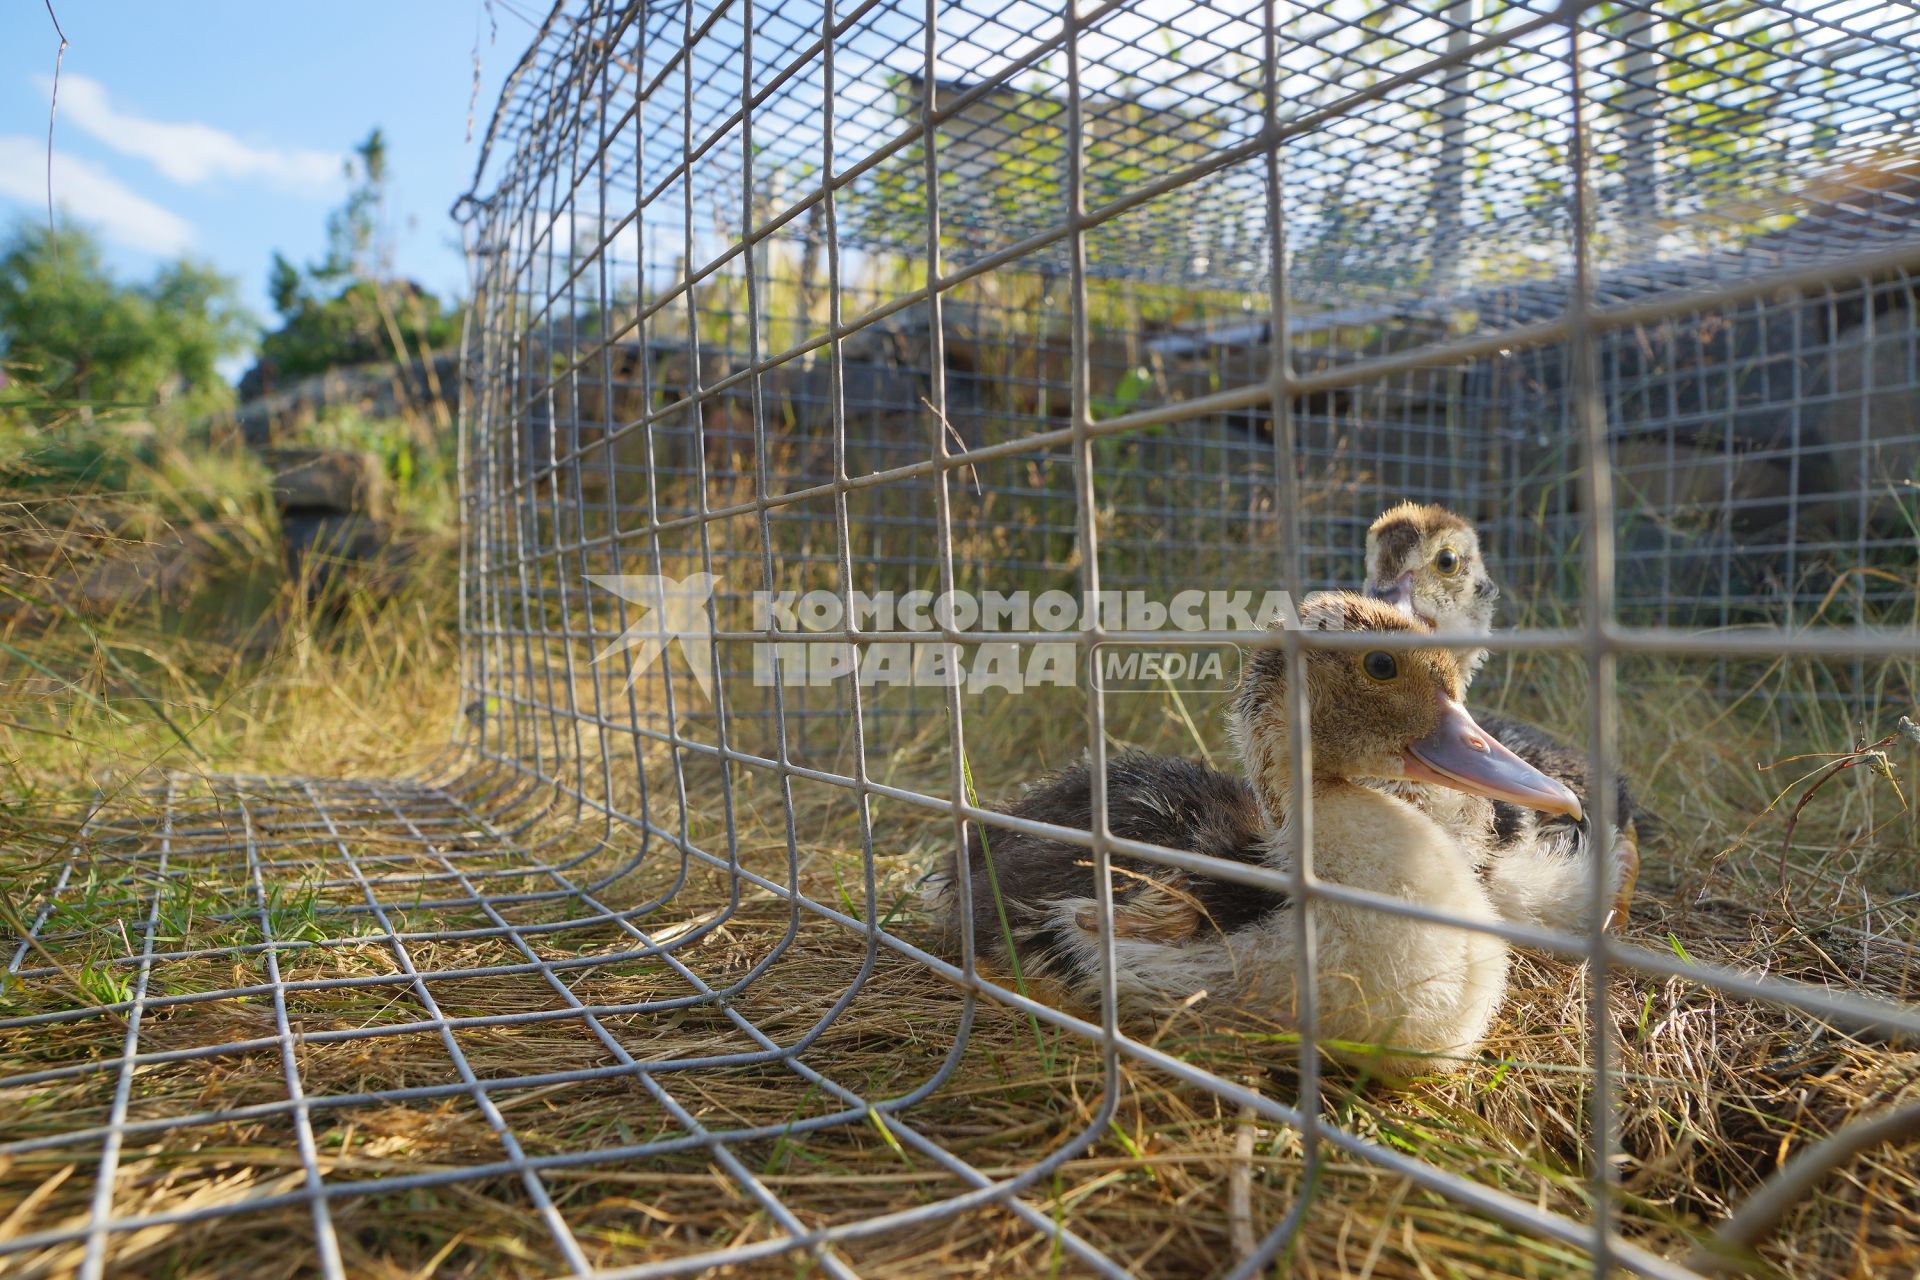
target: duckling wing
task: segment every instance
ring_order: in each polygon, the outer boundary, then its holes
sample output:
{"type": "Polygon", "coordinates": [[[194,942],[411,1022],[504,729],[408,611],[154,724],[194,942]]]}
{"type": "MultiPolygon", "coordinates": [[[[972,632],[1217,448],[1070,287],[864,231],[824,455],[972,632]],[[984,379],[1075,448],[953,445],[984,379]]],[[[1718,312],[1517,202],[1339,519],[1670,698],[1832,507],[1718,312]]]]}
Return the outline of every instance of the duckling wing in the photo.
{"type": "MultiPolygon", "coordinates": [[[[1039,972],[1069,964],[1076,951],[1062,935],[1058,904],[1094,898],[1096,890],[1090,851],[1083,846],[987,824],[970,828],[966,851],[972,880],[975,939],[986,953],[1005,955],[1009,938],[1026,966],[1039,972]]],[[[1243,779],[1182,759],[1127,751],[1108,760],[1106,785],[1109,828],[1119,837],[1250,863],[1262,859],[1268,834],[1251,788],[1243,779]]],[[[1114,855],[1115,928],[1160,942],[1179,942],[1198,933],[1235,930],[1287,905],[1284,894],[1174,870],[1137,858],[1114,855]]],[[[1016,817],[1083,831],[1092,829],[1092,784],[1088,765],[1079,762],[1034,784],[1004,812],[1016,817]]]]}
{"type": "MultiPolygon", "coordinates": [[[[1585,752],[1568,745],[1532,724],[1496,713],[1477,714],[1477,722],[1524,761],[1572,789],[1586,810],[1591,787],[1591,770],[1585,752]]],[[[1579,832],[1578,847],[1584,849],[1588,827],[1586,818],[1576,821],[1563,815],[1544,815],[1504,801],[1494,802],[1494,848],[1510,847],[1536,833],[1557,827],[1579,832]]],[[[1639,811],[1625,778],[1616,776],[1615,825],[1619,831],[1631,830],[1639,811]]]]}
{"type": "MultiPolygon", "coordinates": [[[[1505,802],[1494,802],[1489,850],[1502,864],[1491,871],[1490,890],[1504,915],[1555,928],[1576,929],[1583,923],[1588,871],[1595,854],[1588,797],[1591,791],[1591,771],[1587,755],[1528,723],[1499,715],[1483,715],[1478,722],[1518,756],[1575,792],[1587,814],[1577,821],[1562,815],[1545,815],[1505,802]]],[[[1640,866],[1639,839],[1649,818],[1636,802],[1625,779],[1617,776],[1613,828],[1604,841],[1613,884],[1612,927],[1619,928],[1627,920],[1640,866]]]]}

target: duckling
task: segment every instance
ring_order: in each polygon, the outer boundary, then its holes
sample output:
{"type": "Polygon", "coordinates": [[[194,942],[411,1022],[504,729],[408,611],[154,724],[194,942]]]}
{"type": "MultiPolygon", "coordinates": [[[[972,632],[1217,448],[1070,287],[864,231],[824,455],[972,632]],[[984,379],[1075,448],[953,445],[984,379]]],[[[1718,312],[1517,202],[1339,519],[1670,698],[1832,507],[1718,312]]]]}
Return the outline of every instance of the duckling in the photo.
{"type": "MultiPolygon", "coordinates": [[[[1442,507],[1405,502],[1384,512],[1370,526],[1366,536],[1366,595],[1385,600],[1433,628],[1490,634],[1500,590],[1486,570],[1477,532],[1466,520],[1442,507]]],[[[1465,684],[1469,687],[1490,654],[1483,646],[1456,651],[1465,684]]]]}
{"type": "MultiPolygon", "coordinates": [[[[1437,646],[1401,652],[1309,650],[1305,657],[1312,769],[1313,865],[1317,877],[1422,904],[1468,921],[1497,918],[1462,844],[1420,809],[1358,780],[1408,779],[1578,815],[1578,798],[1497,743],[1460,705],[1462,677],[1453,654],[1437,646]]],[[[1392,1048],[1366,1055],[1370,1067],[1403,1076],[1476,1050],[1504,995],[1507,947],[1493,935],[1332,902],[1315,904],[1318,1031],[1322,1039],[1392,1048]]],[[[1132,1021],[1157,1015],[1203,994],[1265,1019],[1290,1025],[1294,1014],[1296,937],[1287,894],[1239,886],[1115,854],[1113,929],[1122,1015],[1132,1021]]],[[[1285,655],[1264,647],[1247,655],[1230,711],[1244,779],[1178,760],[1129,752],[1109,761],[1106,786],[1110,829],[1118,835],[1278,869],[1286,868],[1292,768],[1285,655]]],[[[1098,993],[1101,970],[1099,918],[1090,853],[1082,847],[999,827],[968,835],[974,935],[983,954],[1005,961],[1011,948],[1023,974],[1052,976],[1089,1003],[1098,993]]],[[[1349,592],[1308,596],[1299,617],[1310,628],[1418,633],[1431,630],[1392,607],[1349,592]]],[[[1091,827],[1090,772],[1083,763],[1041,781],[1007,811],[1015,816],[1084,829],[1091,827]]],[[[951,924],[959,909],[949,865],[945,903],[951,924]]]]}
{"type": "MultiPolygon", "coordinates": [[[[1423,787],[1400,790],[1456,833],[1473,833],[1485,850],[1485,868],[1490,896],[1505,919],[1566,931],[1583,930],[1591,854],[1590,823],[1576,815],[1543,816],[1532,809],[1497,800],[1481,810],[1461,805],[1458,797],[1423,787]]],[[[1381,514],[1366,537],[1367,596],[1388,602],[1437,629],[1489,635],[1500,590],[1489,575],[1476,531],[1466,520],[1442,507],[1405,502],[1381,514]]],[[[1584,754],[1525,722],[1489,712],[1480,722],[1526,762],[1568,787],[1584,804],[1590,792],[1590,769],[1584,754]]],[[[1612,852],[1612,907],[1608,926],[1618,928],[1627,918],[1639,866],[1636,806],[1624,779],[1617,779],[1612,852]]],[[[1458,654],[1469,684],[1489,655],[1484,647],[1458,654]]]]}

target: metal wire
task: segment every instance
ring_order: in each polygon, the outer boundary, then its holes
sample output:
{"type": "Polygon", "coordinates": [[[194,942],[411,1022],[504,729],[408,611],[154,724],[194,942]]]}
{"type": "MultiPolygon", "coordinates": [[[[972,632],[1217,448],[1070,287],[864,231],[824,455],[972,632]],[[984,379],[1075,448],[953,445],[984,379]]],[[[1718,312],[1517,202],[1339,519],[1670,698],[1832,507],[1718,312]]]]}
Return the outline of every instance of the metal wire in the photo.
{"type": "MultiPolygon", "coordinates": [[[[300,1207],[320,1274],[343,1276],[342,1206],[417,1189],[513,1180],[548,1238],[540,1256],[574,1274],[596,1269],[556,1178],[567,1170],[701,1156],[761,1225],[759,1237],[699,1243],[603,1274],[665,1276],[793,1254],[851,1276],[850,1241],[999,1210],[1100,1275],[1129,1267],[1041,1206],[1040,1188],[1104,1133],[1137,1067],[1301,1133],[1309,1187],[1326,1151],[1364,1159],[1487,1218],[1650,1276],[1693,1274],[1622,1235],[1614,1218],[1617,1085],[1604,997],[1611,972],[1673,977],[1857,1027],[1920,1035],[1920,1006],[1677,959],[1604,933],[1597,865],[1590,928],[1573,935],[1484,923],[1314,877],[1309,787],[1295,776],[1297,858],[1286,873],[1007,816],[982,803],[979,751],[1009,780],[1039,766],[968,727],[980,704],[961,688],[762,683],[753,646],[784,639],[860,653],[905,640],[962,660],[989,642],[1097,644],[1156,637],[1088,615],[1064,631],[905,627],[854,617],[862,592],[1079,589],[1353,585],[1365,524],[1398,499],[1442,501],[1479,523],[1530,625],[1496,635],[1497,652],[1573,651],[1587,670],[1596,821],[1610,820],[1620,660],[1671,653],[1738,682],[1747,663],[1795,655],[1831,668],[1814,696],[1851,708],[1913,700],[1907,675],[1865,679],[1866,661],[1915,658],[1912,484],[1920,473],[1920,169],[1920,8],[1855,0],[1725,8],[1702,3],[1353,5],[1275,0],[1116,0],[1063,9],[1019,0],[559,0],[509,81],[460,212],[475,273],[462,383],[461,730],[437,767],[412,780],[179,778],[95,815],[10,950],[9,981],[51,989],[110,918],[124,943],[90,964],[97,1001],[0,1019],[9,1035],[81,1024],[124,1028],[118,1052],[0,1077],[0,1093],[75,1082],[100,1092],[99,1121],[28,1125],[0,1140],[0,1160],[54,1151],[92,1168],[88,1216],[0,1238],[0,1256],[78,1246],[78,1272],[97,1277],[140,1231],[300,1207]],[[1314,903],[1466,926],[1587,961],[1592,1215],[1579,1222],[1341,1127],[1322,1110],[1312,991],[1314,903]],[[1289,893],[1297,903],[1303,1029],[1293,1098],[1220,1077],[1129,1033],[1118,1014],[1108,865],[1116,854],[1289,893]],[[1033,832],[1087,848],[1099,888],[1105,975],[1098,1008],[1081,1017],[982,970],[969,914],[945,953],[893,920],[881,866],[907,817],[1033,832]],[[1019,1170],[987,1172],[915,1123],[960,1069],[986,998],[1100,1051],[1096,1101],[1019,1170]],[[932,1163],[945,1181],[895,1212],[827,1222],[799,1211],[748,1160],[756,1145],[867,1127],[932,1163]],[[881,975],[902,967],[955,988],[939,1050],[896,1079],[843,1079],[823,1047],[881,975]],[[127,1156],[218,1137],[254,1123],[288,1143],[292,1169],[156,1210],[132,1194],[127,1156]],[[329,1167],[321,1149],[376,1107],[432,1105],[469,1113],[488,1143],[455,1162],[402,1174],[329,1167]],[[541,1090],[603,1081],[629,1087],[657,1128],[531,1145],[517,1108],[541,1090]],[[616,647],[648,606],[593,582],[700,573],[717,583],[698,626],[653,660],[616,647]],[[185,1110],[142,1078],[254,1055],[277,1058],[285,1095],[185,1110]],[[777,1014],[792,959],[851,937],[854,967],[804,1026],[777,1014]],[[362,1088],[316,1087],[312,1054],[430,1045],[436,1079],[368,1068],[362,1088]],[[837,901],[821,894],[799,815],[820,794],[848,812],[837,901]],[[737,1070],[771,1073],[796,1102],[784,1117],[731,1116],[702,1102],[737,1070]],[[533,1069],[492,1060],[487,1035],[544,1028],[579,1051],[533,1069]],[[753,596],[815,592],[852,620],[796,629],[752,611],[753,596]],[[718,970],[699,954],[769,900],[777,912],[740,964],[718,970]],[[904,739],[941,757],[929,780],[900,783],[875,754],[904,739]],[[379,1019],[337,1027],[316,1014],[331,994],[387,992],[379,1019]],[[446,993],[479,977],[514,982],[520,1007],[467,1011],[446,993]],[[708,1016],[686,1051],[638,1029],[708,1016]],[[646,995],[600,999],[591,979],[644,973],[646,995]],[[220,1022],[249,1001],[266,1021],[220,1022]]],[[[1302,1197],[1233,1273],[1254,1275],[1290,1249],[1310,1204],[1302,1197]]],[[[1100,815],[1110,693],[1080,699],[1100,815]]],[[[1281,632],[1299,700],[1307,648],[1411,640],[1281,632]]]]}

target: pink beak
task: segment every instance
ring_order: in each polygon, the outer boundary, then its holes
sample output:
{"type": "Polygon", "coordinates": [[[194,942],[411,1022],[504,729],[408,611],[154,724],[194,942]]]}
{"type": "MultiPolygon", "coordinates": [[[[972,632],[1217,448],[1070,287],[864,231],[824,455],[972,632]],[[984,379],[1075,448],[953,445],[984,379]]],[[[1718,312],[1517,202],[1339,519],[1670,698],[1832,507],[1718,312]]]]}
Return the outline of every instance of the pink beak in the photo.
{"type": "Polygon", "coordinates": [[[1396,582],[1384,587],[1369,585],[1367,589],[1367,595],[1392,605],[1409,616],[1413,616],[1412,603],[1414,574],[1410,571],[1401,576],[1396,582]]]}
{"type": "Polygon", "coordinates": [[[1526,763],[1481,728],[1460,703],[1441,695],[1442,717],[1435,731],[1411,746],[1403,759],[1405,777],[1517,804],[1543,812],[1564,814],[1578,820],[1583,816],[1580,801],[1570,789],[1526,763]]]}

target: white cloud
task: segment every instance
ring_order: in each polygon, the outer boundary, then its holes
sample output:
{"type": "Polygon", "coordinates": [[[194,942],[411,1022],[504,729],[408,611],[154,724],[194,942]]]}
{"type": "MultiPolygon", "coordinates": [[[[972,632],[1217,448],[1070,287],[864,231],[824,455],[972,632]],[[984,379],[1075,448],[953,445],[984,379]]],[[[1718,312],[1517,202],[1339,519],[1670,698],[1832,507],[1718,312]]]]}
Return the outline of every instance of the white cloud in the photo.
{"type": "MultiPolygon", "coordinates": [[[[97,226],[109,241],[163,258],[179,254],[192,245],[195,231],[185,219],[141,197],[94,163],[56,151],[53,158],[53,189],[55,205],[77,219],[97,226]]],[[[23,135],[0,135],[0,194],[44,211],[46,196],[46,140],[23,135]]]]}
{"type": "MultiPolygon", "coordinates": [[[[176,183],[195,184],[219,177],[256,178],[293,190],[320,191],[331,187],[341,176],[343,155],[327,151],[254,147],[222,129],[200,123],[168,123],[146,119],[115,109],[103,84],[86,76],[65,75],[59,83],[58,120],[81,130],[115,151],[147,161],[176,183]]],[[[49,76],[34,77],[42,92],[51,92],[53,85],[49,76]]]]}

